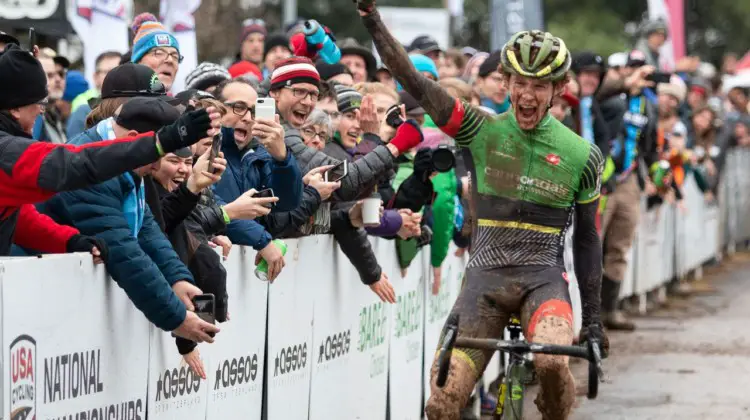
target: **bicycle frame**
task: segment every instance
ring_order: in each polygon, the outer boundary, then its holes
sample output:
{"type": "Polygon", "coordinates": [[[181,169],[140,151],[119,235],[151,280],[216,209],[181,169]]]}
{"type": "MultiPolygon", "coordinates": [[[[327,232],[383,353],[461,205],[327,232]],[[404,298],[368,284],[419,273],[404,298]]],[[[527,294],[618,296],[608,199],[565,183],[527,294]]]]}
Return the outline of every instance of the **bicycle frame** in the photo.
{"type": "MultiPolygon", "coordinates": [[[[448,376],[453,347],[459,347],[481,349],[504,352],[509,354],[509,362],[502,382],[495,416],[501,415],[503,420],[521,420],[523,415],[523,403],[524,381],[530,371],[527,365],[524,355],[536,353],[555,355],[564,355],[586,359],[589,363],[588,399],[596,398],[598,391],[598,384],[603,378],[603,373],[601,367],[601,351],[597,340],[588,340],[588,347],[552,345],[529,343],[520,339],[520,324],[511,329],[512,340],[507,341],[501,340],[458,337],[458,316],[453,313],[446,324],[446,331],[438,355],[438,372],[436,380],[436,384],[439,388],[444,386],[448,376]]],[[[514,319],[510,321],[512,328],[514,319]]]]}
{"type": "MultiPolygon", "coordinates": [[[[521,354],[510,352],[508,362],[504,369],[504,375],[498,391],[498,395],[497,406],[493,418],[497,418],[505,420],[523,420],[523,409],[525,393],[525,384],[531,374],[528,364],[528,360],[521,354]]],[[[508,326],[511,342],[516,342],[521,341],[522,332],[520,322],[516,317],[512,317],[508,326]]]]}

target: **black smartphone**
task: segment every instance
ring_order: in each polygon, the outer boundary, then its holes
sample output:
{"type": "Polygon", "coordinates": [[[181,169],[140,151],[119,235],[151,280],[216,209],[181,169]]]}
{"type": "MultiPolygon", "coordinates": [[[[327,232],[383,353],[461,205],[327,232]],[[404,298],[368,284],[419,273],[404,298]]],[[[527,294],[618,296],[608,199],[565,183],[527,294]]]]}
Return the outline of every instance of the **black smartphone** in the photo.
{"type": "MultiPolygon", "coordinates": [[[[275,197],[273,189],[270,188],[259,191],[253,197],[263,198],[274,197],[275,197]]],[[[275,206],[275,203],[270,203],[270,204],[265,207],[270,207],[275,206]]]]}
{"type": "Polygon", "coordinates": [[[344,160],[335,166],[324,173],[324,178],[325,182],[335,182],[339,181],[348,175],[348,161],[344,160]]]}
{"type": "Polygon", "coordinates": [[[671,73],[659,72],[654,72],[647,76],[645,80],[651,81],[657,84],[662,83],[666,83],[666,84],[670,83],[671,77],[671,73]]]}
{"type": "MultiPolygon", "coordinates": [[[[192,301],[194,306],[194,312],[203,320],[211,324],[215,324],[216,320],[215,311],[216,309],[215,298],[214,294],[204,294],[193,297],[192,301]]],[[[213,338],[213,332],[208,334],[213,338]]]]}
{"type": "Polygon", "coordinates": [[[217,170],[213,166],[213,162],[215,158],[219,156],[220,150],[221,150],[222,136],[221,131],[215,135],[213,137],[209,159],[209,172],[216,174],[217,170]]]}
{"type": "Polygon", "coordinates": [[[32,26],[29,30],[29,40],[28,51],[33,52],[35,46],[37,41],[36,38],[36,34],[35,30],[32,26]]]}

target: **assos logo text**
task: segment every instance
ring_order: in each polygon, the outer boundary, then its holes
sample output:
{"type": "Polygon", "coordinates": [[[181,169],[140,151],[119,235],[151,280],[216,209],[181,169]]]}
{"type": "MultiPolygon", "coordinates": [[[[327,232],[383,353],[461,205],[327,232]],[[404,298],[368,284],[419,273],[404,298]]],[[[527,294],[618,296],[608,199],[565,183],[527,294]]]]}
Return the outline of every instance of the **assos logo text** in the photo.
{"type": "Polygon", "coordinates": [[[282,348],[275,358],[275,362],[274,377],[303,369],[306,365],[308,348],[306,343],[282,348]]]}
{"type": "Polygon", "coordinates": [[[345,355],[349,352],[351,340],[351,333],[349,329],[344,332],[341,332],[327,337],[320,343],[318,363],[327,362],[345,355]]]}
{"type": "Polygon", "coordinates": [[[258,371],[258,354],[252,354],[238,359],[234,358],[230,360],[225,360],[218,365],[216,372],[214,390],[217,390],[255,381],[258,371]]]}
{"type": "Polygon", "coordinates": [[[20,335],[10,343],[10,369],[11,373],[10,390],[10,420],[30,420],[35,419],[36,413],[35,395],[36,383],[35,371],[37,350],[34,338],[28,335],[20,335]]]}
{"type": "Polygon", "coordinates": [[[178,369],[175,368],[171,370],[167,369],[158,379],[157,384],[156,402],[162,399],[167,400],[184,396],[189,396],[198,392],[200,388],[201,378],[197,375],[187,366],[183,366],[178,369]]]}

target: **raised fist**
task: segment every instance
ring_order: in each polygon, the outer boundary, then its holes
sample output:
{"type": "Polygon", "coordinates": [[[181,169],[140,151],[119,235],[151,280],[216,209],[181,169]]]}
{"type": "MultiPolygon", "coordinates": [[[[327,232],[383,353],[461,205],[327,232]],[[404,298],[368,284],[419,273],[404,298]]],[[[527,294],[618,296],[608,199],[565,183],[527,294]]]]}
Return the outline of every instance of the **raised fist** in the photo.
{"type": "Polygon", "coordinates": [[[374,10],[375,6],[375,0],[353,0],[357,5],[358,10],[360,11],[360,15],[364,16],[370,13],[374,10]]]}

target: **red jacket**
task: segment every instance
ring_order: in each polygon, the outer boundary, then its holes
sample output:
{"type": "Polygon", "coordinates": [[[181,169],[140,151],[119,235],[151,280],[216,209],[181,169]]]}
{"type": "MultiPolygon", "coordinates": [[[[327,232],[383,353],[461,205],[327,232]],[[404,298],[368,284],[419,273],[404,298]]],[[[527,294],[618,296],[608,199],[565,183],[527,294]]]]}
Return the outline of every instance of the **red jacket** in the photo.
{"type": "Polygon", "coordinates": [[[59,225],[48,217],[37,212],[32,204],[45,201],[57,192],[79,189],[99,183],[125,172],[156,161],[160,156],[156,148],[154,132],[149,132],[133,137],[87,144],[83,146],[63,145],[39,142],[0,131],[0,256],[7,256],[14,241],[19,245],[40,251],[60,253],[65,252],[69,238],[79,232],[75,228],[59,225]]]}

